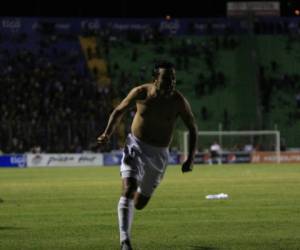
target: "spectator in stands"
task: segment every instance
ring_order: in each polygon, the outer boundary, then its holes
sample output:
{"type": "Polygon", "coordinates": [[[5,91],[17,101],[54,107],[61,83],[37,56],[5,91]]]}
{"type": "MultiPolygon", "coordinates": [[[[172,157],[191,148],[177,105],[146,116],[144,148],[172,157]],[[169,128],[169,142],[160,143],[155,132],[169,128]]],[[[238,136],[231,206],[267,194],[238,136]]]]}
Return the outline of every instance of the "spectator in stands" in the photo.
{"type": "Polygon", "coordinates": [[[30,151],[32,152],[30,153],[36,154],[40,154],[42,152],[41,147],[42,146],[36,145],[33,147],[32,147],[30,151]]]}
{"type": "Polygon", "coordinates": [[[2,89],[0,103],[1,115],[0,119],[2,130],[9,131],[3,136],[5,140],[1,140],[2,148],[5,152],[22,152],[29,151],[32,146],[29,142],[36,141],[43,143],[42,147],[49,152],[58,152],[58,145],[65,145],[59,147],[65,151],[70,147],[64,144],[71,144],[70,138],[75,137],[75,130],[69,124],[61,130],[57,143],[50,143],[51,136],[61,124],[76,122],[78,127],[82,125],[77,123],[82,120],[91,124],[101,122],[97,118],[98,110],[95,109],[94,103],[102,102],[101,105],[104,115],[110,111],[111,99],[107,97],[107,93],[105,93],[99,98],[96,84],[91,81],[87,71],[82,66],[81,61],[84,60],[83,56],[71,50],[67,53],[65,48],[55,47],[55,43],[50,43],[47,48],[30,51],[28,48],[16,51],[8,50],[0,50],[2,70],[0,73],[2,89]],[[55,53],[56,57],[52,57],[52,53],[55,53]],[[5,124],[10,124],[6,129],[5,124]],[[7,141],[6,136],[10,136],[7,141]]]}
{"type": "Polygon", "coordinates": [[[295,99],[296,97],[296,103],[297,109],[300,109],[300,91],[298,94],[297,93],[295,99]]]}
{"type": "Polygon", "coordinates": [[[206,106],[202,106],[201,111],[201,117],[203,121],[206,121],[208,118],[208,112],[206,106]]]}

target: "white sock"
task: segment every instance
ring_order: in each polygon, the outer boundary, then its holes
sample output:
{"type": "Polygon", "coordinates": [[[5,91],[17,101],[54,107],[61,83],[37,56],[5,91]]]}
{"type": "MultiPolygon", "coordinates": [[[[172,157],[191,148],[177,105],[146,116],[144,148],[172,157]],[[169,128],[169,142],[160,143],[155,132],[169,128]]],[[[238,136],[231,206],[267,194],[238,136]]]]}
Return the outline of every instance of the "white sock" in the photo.
{"type": "Polygon", "coordinates": [[[133,199],[129,199],[125,197],[121,196],[118,205],[118,216],[119,224],[120,238],[120,242],[125,241],[123,240],[128,240],[130,239],[131,227],[133,219],[134,207],[134,203],[133,199]]]}

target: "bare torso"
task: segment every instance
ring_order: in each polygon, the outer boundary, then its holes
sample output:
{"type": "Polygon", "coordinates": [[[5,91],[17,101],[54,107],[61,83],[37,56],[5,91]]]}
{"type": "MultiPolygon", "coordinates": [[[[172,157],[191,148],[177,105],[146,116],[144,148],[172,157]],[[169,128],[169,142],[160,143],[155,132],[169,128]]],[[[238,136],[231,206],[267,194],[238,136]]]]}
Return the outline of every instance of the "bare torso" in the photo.
{"type": "Polygon", "coordinates": [[[176,90],[172,95],[168,97],[161,97],[156,94],[154,84],[144,84],[143,87],[143,91],[145,91],[144,97],[140,100],[137,101],[136,106],[137,110],[132,123],[131,129],[133,134],[138,138],[148,144],[159,147],[168,147],[172,139],[172,135],[175,124],[176,119],[179,113],[180,95],[176,90]]]}

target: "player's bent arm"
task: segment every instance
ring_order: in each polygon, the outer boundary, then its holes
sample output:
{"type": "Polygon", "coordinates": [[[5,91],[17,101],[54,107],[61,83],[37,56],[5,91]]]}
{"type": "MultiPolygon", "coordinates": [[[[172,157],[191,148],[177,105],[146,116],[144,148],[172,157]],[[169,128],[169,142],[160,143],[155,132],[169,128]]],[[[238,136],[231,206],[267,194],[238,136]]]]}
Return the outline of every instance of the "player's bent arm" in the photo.
{"type": "Polygon", "coordinates": [[[195,154],[197,145],[197,141],[198,135],[197,137],[198,132],[197,125],[189,103],[188,102],[182,95],[180,105],[179,114],[185,125],[188,129],[189,133],[189,147],[187,161],[191,162],[192,163],[194,159],[195,154]]]}
{"type": "Polygon", "coordinates": [[[113,111],[110,116],[108,122],[107,126],[103,134],[109,138],[113,133],[115,129],[128,109],[129,109],[134,106],[137,100],[140,99],[145,91],[143,87],[134,87],[129,93],[113,111]]]}

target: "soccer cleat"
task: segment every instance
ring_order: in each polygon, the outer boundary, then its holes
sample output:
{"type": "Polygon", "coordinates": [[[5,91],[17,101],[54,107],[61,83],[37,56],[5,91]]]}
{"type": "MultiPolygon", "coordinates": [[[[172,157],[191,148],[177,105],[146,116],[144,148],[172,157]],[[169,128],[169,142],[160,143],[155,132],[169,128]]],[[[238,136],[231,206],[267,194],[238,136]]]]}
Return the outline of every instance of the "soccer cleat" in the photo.
{"type": "Polygon", "coordinates": [[[126,241],[122,241],[121,244],[121,250],[132,250],[132,248],[129,240],[124,240],[126,241]]]}

